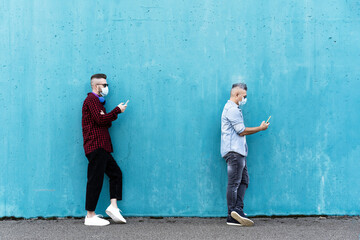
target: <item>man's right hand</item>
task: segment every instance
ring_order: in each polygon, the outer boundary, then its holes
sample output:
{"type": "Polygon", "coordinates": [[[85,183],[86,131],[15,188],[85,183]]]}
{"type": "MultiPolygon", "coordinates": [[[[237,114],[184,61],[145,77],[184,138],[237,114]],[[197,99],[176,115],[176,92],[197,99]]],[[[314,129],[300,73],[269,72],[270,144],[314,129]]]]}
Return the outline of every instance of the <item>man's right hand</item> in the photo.
{"type": "Polygon", "coordinates": [[[265,123],[267,122],[263,121],[260,126],[260,127],[262,130],[263,131],[267,129],[270,123],[265,123]]]}
{"type": "Polygon", "coordinates": [[[128,105],[124,105],[124,103],[121,103],[117,106],[120,108],[121,112],[124,112],[126,110],[127,106],[128,105]]]}

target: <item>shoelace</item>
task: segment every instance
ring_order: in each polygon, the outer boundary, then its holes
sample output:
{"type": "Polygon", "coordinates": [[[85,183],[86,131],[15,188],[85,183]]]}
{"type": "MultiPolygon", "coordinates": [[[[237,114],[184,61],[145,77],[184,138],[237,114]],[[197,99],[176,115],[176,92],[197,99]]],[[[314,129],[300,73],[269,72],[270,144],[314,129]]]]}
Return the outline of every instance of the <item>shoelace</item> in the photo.
{"type": "Polygon", "coordinates": [[[121,214],[122,212],[122,210],[118,208],[117,209],[121,214]]]}

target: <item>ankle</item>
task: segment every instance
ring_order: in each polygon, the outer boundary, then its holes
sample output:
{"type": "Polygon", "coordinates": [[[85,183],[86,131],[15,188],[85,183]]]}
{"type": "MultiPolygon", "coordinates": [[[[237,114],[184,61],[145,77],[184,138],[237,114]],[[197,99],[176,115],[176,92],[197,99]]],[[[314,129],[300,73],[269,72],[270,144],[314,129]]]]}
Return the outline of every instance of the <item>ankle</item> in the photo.
{"type": "Polygon", "coordinates": [[[110,205],[115,208],[118,209],[117,203],[117,199],[110,199],[110,205]]]}
{"type": "Polygon", "coordinates": [[[88,216],[86,217],[91,218],[95,216],[96,216],[95,212],[89,212],[88,210],[87,215],[88,216]]]}
{"type": "Polygon", "coordinates": [[[115,208],[118,209],[118,208],[117,204],[115,204],[111,203],[110,205],[115,208]]]}

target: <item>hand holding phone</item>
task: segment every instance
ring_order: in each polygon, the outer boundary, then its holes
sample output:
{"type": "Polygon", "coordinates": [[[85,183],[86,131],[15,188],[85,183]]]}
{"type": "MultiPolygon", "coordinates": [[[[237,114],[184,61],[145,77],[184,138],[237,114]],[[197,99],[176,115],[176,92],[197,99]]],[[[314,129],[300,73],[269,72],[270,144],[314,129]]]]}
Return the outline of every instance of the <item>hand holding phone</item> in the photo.
{"type": "Polygon", "coordinates": [[[118,105],[119,109],[120,107],[121,112],[124,112],[125,111],[127,107],[127,102],[128,104],[129,100],[124,104],[123,102],[118,105]]]}

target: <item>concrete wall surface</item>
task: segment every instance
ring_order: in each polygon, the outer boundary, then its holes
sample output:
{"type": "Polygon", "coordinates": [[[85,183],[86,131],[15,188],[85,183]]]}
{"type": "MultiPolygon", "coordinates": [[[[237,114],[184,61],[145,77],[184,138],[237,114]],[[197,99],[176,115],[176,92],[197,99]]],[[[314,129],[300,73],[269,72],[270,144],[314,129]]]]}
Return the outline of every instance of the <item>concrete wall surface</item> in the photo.
{"type": "MultiPolygon", "coordinates": [[[[106,104],[108,112],[122,101],[130,100],[127,111],[114,122],[110,131],[114,147],[113,155],[123,172],[124,192],[120,207],[126,216],[226,216],[226,164],[220,155],[220,117],[233,83],[243,81],[248,84],[248,102],[243,109],[246,127],[257,126],[271,114],[271,124],[268,130],[248,137],[249,155],[247,159],[251,183],[245,197],[245,211],[249,216],[303,214],[360,215],[360,163],[359,112],[360,102],[360,1],[329,0],[217,1],[213,0],[193,1],[156,0],[152,1],[78,1],[2,0],[0,4],[0,124],[0,216],[32,217],[41,216],[84,216],[84,210],[87,162],[82,146],[81,113],[82,104],[90,87],[90,75],[100,72],[107,74],[110,92],[106,104]]],[[[96,212],[102,213],[107,206],[109,195],[107,176],[96,212]]]]}

